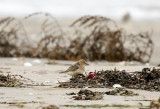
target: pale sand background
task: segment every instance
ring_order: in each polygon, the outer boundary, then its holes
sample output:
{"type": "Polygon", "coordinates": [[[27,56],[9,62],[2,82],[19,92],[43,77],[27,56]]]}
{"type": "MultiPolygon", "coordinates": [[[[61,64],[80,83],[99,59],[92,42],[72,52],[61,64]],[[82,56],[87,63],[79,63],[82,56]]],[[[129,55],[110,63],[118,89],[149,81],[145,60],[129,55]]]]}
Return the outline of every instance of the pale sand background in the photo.
{"type": "MultiPolygon", "coordinates": [[[[69,98],[73,97],[71,96],[66,95],[66,93],[75,92],[77,92],[81,89],[72,89],[54,88],[54,86],[57,86],[58,81],[62,82],[64,81],[68,81],[70,77],[71,76],[69,76],[65,74],[59,74],[59,72],[66,70],[69,66],[69,65],[75,63],[72,61],[55,61],[55,64],[51,65],[44,64],[48,61],[46,59],[42,59],[37,61],[37,59],[32,59],[26,58],[25,57],[23,62],[20,58],[0,58],[0,71],[2,71],[4,75],[5,74],[16,74],[21,75],[34,81],[38,84],[43,84],[49,86],[34,86],[26,88],[9,88],[1,87],[0,90],[0,102],[33,102],[31,101],[37,102],[41,102],[39,103],[30,103],[24,104],[24,105],[23,109],[30,109],[28,108],[36,109],[41,106],[45,106],[49,104],[53,104],[58,106],[62,109],[72,109],[71,107],[67,108],[62,106],[63,105],[81,105],[100,104],[104,105],[108,104],[111,105],[115,104],[124,105],[133,105],[137,106],[139,102],[146,106],[150,104],[150,101],[135,101],[138,100],[149,100],[156,99],[160,96],[160,92],[154,92],[142,90],[131,90],[138,94],[139,92],[139,96],[133,96],[128,97],[122,96],[110,96],[104,95],[104,99],[95,101],[97,100],[89,101],[91,100],[83,101],[77,101],[69,98]],[[32,66],[28,67],[23,64],[27,62],[28,62],[32,64],[32,66]],[[125,101],[125,100],[129,100],[130,101],[125,101]]],[[[105,61],[100,62],[96,61],[97,62],[89,62],[90,65],[86,67],[86,71],[88,72],[96,70],[113,70],[115,67],[120,70],[133,71],[139,71],[143,69],[141,68],[147,67],[151,68],[152,66],[143,65],[139,63],[135,62],[124,62],[110,63],[105,61]]],[[[14,109],[19,109],[20,107],[14,105],[4,104],[0,104],[0,108],[3,109],[7,109],[11,108],[14,109]]],[[[96,91],[105,92],[112,89],[104,88],[92,88],[89,90],[96,91]]],[[[73,108],[76,109],[84,109],[82,108],[73,108]]],[[[138,109],[138,107],[133,108],[138,109]]],[[[121,109],[119,108],[114,108],[117,109],[121,109]]]]}

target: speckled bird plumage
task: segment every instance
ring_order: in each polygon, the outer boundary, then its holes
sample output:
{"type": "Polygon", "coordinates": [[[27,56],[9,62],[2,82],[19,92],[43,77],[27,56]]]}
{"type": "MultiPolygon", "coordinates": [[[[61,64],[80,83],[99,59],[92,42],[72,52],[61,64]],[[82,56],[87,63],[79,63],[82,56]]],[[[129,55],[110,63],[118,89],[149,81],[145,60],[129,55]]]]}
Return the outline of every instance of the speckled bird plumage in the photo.
{"type": "Polygon", "coordinates": [[[66,73],[69,75],[74,76],[76,76],[78,74],[83,74],[85,70],[85,65],[88,65],[85,60],[82,59],[80,60],[76,63],[68,68],[65,72],[66,73]]]}

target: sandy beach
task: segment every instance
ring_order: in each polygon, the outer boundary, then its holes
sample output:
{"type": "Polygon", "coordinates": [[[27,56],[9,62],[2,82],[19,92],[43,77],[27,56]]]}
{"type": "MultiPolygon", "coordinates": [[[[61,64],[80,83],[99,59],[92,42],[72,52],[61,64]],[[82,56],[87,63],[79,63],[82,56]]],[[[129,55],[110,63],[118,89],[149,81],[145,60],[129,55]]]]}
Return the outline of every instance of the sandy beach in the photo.
{"type": "MultiPolygon", "coordinates": [[[[0,83],[0,109],[129,109],[160,109],[160,101],[154,101],[160,99],[160,50],[160,30],[159,32],[160,24],[160,4],[159,0],[136,0],[132,1],[126,0],[113,1],[107,0],[81,0],[77,1],[73,0],[46,0],[0,0],[0,57],[0,83]],[[81,75],[84,79],[80,78],[79,80],[84,82],[78,82],[73,86],[78,86],[79,83],[84,88],[69,88],[60,87],[61,83],[71,82],[74,78],[64,73],[59,73],[66,70],[69,66],[73,64],[82,57],[84,57],[89,65],[85,67],[85,71],[89,74],[86,76],[81,75]],[[82,95],[82,100],[75,100],[75,95],[66,95],[73,92],[77,94],[83,89],[102,94],[102,99],[98,100],[83,100],[86,95],[82,95]],[[122,83],[126,93],[121,95],[107,95],[106,91],[115,91],[114,85],[115,79],[122,83]],[[157,108],[150,108],[151,102],[153,101],[158,104],[157,108]],[[94,78],[89,79],[88,76],[92,73],[96,74],[94,78]],[[96,88],[88,88],[92,86],[88,82],[95,84],[96,88]],[[129,91],[134,93],[130,96],[128,96],[129,91]],[[29,58],[31,57],[40,57],[38,58],[29,58]],[[82,16],[86,16],[79,20],[82,16]],[[99,75],[97,71],[101,71],[99,75]],[[111,78],[112,82],[107,78],[111,78]],[[99,86],[104,85],[100,89],[99,86]],[[95,61],[88,61],[90,60],[97,60],[95,61]],[[125,60],[132,60],[130,61],[123,61],[125,60]],[[54,105],[58,107],[53,108],[54,105]],[[141,34],[146,32],[146,34],[141,34]]],[[[116,83],[120,86],[122,84],[116,83]]]]}
{"type": "MultiPolygon", "coordinates": [[[[103,100],[81,100],[79,101],[71,99],[72,95],[66,95],[66,93],[75,92],[77,92],[81,89],[73,88],[55,88],[55,86],[58,86],[58,82],[63,82],[67,81],[71,78],[69,75],[63,74],[58,73],[67,69],[71,64],[76,63],[73,61],[64,61],[58,60],[60,61],[53,60],[54,64],[48,65],[50,64],[45,64],[49,61],[45,59],[24,58],[23,60],[20,58],[0,58],[0,72],[3,72],[4,75],[10,74],[11,75],[21,75],[26,78],[28,78],[33,81],[32,82],[28,80],[28,84],[34,84],[34,86],[24,87],[25,88],[13,87],[1,87],[0,94],[0,107],[4,109],[12,108],[13,109],[17,109],[21,108],[25,109],[32,108],[38,109],[42,107],[43,106],[52,105],[50,104],[55,105],[59,107],[61,109],[83,109],[83,107],[78,106],[81,105],[109,105],[112,107],[107,108],[112,108],[113,105],[127,105],[134,106],[130,108],[136,109],[140,108],[138,107],[140,103],[144,106],[149,106],[150,104],[150,100],[154,99],[158,99],[159,96],[160,98],[160,92],[153,91],[139,90],[130,89],[136,93],[139,93],[139,96],[122,96],[104,95],[104,96],[103,100]],[[76,106],[78,107],[67,107],[64,105],[76,106]],[[30,64],[25,64],[28,63],[30,64]]],[[[153,66],[144,65],[137,62],[120,62],[114,63],[103,61],[99,62],[99,61],[95,62],[89,62],[90,65],[86,67],[86,72],[88,72],[96,70],[112,70],[116,67],[118,70],[135,71],[140,71],[145,67],[152,68],[153,66]]],[[[103,92],[108,91],[113,89],[103,88],[89,88],[89,90],[103,92]]],[[[96,109],[102,108],[100,109],[105,109],[106,107],[100,107],[96,109]]],[[[113,107],[116,109],[120,109],[120,107],[113,107]]]]}

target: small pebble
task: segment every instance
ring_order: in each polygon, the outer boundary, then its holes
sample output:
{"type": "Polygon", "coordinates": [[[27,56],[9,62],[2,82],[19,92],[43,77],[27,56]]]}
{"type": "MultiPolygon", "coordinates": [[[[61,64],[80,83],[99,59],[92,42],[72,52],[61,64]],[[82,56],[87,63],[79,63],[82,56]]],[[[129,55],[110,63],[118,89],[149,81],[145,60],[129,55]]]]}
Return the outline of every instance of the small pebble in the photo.
{"type": "Polygon", "coordinates": [[[49,83],[51,81],[45,81],[45,83],[49,83]]]}
{"type": "Polygon", "coordinates": [[[24,65],[25,66],[29,67],[33,65],[32,64],[28,62],[25,62],[24,65]]]}
{"type": "Polygon", "coordinates": [[[33,95],[33,93],[28,93],[29,95],[33,95]]]}
{"type": "Polygon", "coordinates": [[[114,84],[113,87],[115,88],[122,87],[120,84],[114,84]]]}
{"type": "Polygon", "coordinates": [[[55,84],[60,83],[58,81],[54,81],[54,83],[57,83],[55,84]]]}

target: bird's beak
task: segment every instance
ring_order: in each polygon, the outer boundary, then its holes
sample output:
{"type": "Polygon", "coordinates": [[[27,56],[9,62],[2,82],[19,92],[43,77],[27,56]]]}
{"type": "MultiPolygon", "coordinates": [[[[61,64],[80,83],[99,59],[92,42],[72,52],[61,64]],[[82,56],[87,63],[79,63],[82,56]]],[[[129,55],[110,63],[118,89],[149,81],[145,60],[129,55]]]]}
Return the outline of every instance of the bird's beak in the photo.
{"type": "Polygon", "coordinates": [[[89,65],[89,64],[85,62],[85,65],[89,65]]]}

